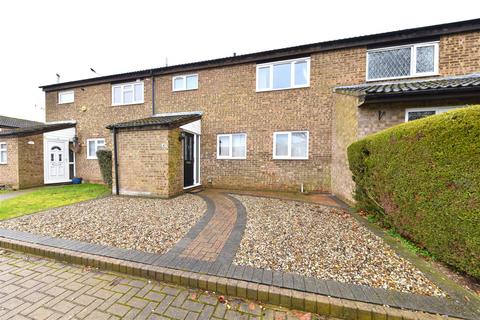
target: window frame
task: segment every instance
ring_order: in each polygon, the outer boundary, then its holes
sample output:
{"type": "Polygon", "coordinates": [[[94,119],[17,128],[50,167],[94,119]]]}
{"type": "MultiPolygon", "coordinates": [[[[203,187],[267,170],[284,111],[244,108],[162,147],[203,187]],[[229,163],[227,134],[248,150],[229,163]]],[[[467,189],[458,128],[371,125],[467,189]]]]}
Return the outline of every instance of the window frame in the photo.
{"type": "Polygon", "coordinates": [[[172,92],[185,91],[198,90],[199,86],[199,75],[197,74],[186,74],[184,75],[180,75],[172,76],[172,92]],[[197,86],[194,88],[187,89],[187,78],[193,76],[197,77],[197,86]],[[184,82],[184,86],[183,87],[179,89],[175,89],[175,80],[178,78],[182,78],[184,82]]]}
{"type": "Polygon", "coordinates": [[[58,92],[57,100],[58,104],[69,104],[74,103],[75,99],[75,91],[73,90],[63,90],[58,92]],[[65,94],[69,94],[71,93],[72,95],[72,101],[65,102],[61,102],[61,96],[65,94]]]}
{"type": "Polygon", "coordinates": [[[8,164],[8,151],[7,142],[0,142],[0,164],[8,164]],[[5,152],[5,161],[2,161],[1,158],[1,153],[2,153],[5,152]]]}
{"type": "Polygon", "coordinates": [[[310,141],[309,136],[309,131],[305,130],[301,130],[299,131],[277,131],[273,133],[273,152],[272,156],[274,160],[308,160],[309,158],[309,145],[310,141]],[[294,133],[306,133],[307,135],[307,139],[306,156],[304,157],[292,157],[291,155],[292,143],[292,134],[294,133]],[[276,147],[277,135],[279,135],[280,134],[288,134],[288,155],[286,156],[277,156],[276,153],[276,147]]]}
{"type": "Polygon", "coordinates": [[[311,71],[310,73],[311,65],[311,57],[304,57],[300,58],[285,60],[271,62],[259,64],[256,65],[256,92],[263,92],[272,91],[287,90],[310,87],[310,79],[311,71]],[[273,88],[273,66],[281,64],[285,64],[290,62],[290,87],[286,88],[273,88]],[[307,83],[303,85],[295,85],[295,63],[304,62],[304,60],[307,64],[307,83]],[[270,84],[269,88],[263,89],[259,88],[259,73],[260,69],[265,67],[269,67],[269,84],[270,84]]]}
{"type": "Polygon", "coordinates": [[[144,81],[137,80],[137,81],[125,83],[112,84],[111,87],[111,98],[112,106],[121,106],[128,105],[143,104],[145,99],[145,88],[144,81]],[[133,89],[133,99],[135,99],[135,89],[134,85],[137,84],[141,84],[143,89],[142,100],[140,101],[134,101],[131,103],[124,103],[124,98],[123,96],[124,92],[124,88],[127,86],[132,85],[133,89]],[[114,96],[114,89],[118,87],[122,88],[121,89],[121,103],[115,103],[114,96]]]}
{"type": "Polygon", "coordinates": [[[96,153],[98,150],[98,141],[103,141],[103,147],[107,148],[106,147],[106,143],[105,138],[92,138],[86,140],[87,155],[87,159],[91,160],[95,160],[98,159],[96,153]],[[95,154],[93,155],[90,154],[90,150],[89,145],[91,141],[94,141],[95,143],[95,154]]]}
{"type": "Polygon", "coordinates": [[[247,133],[241,132],[237,133],[228,133],[217,134],[217,159],[222,160],[228,159],[239,160],[245,160],[247,157],[247,133]],[[233,152],[233,136],[235,135],[243,135],[245,138],[245,147],[244,145],[245,151],[245,155],[242,157],[236,157],[232,156],[233,152]],[[229,137],[230,144],[229,145],[229,155],[227,156],[221,156],[220,153],[220,137],[225,137],[225,136],[229,137]]]}
{"type": "MultiPolygon", "coordinates": [[[[405,122],[410,122],[408,119],[409,112],[418,112],[431,111],[435,111],[435,115],[455,109],[465,107],[464,105],[462,106],[450,106],[430,107],[424,107],[406,108],[405,111],[405,122]]],[[[413,121],[415,120],[410,120],[413,121]]]]}
{"type": "Polygon", "coordinates": [[[430,76],[434,76],[439,74],[439,41],[432,41],[430,42],[426,42],[411,44],[378,48],[372,49],[367,50],[366,57],[366,81],[369,82],[398,79],[414,78],[430,76]],[[369,57],[369,53],[374,52],[378,52],[399,49],[403,48],[410,48],[410,74],[406,76],[390,77],[384,77],[380,78],[370,79],[369,74],[369,65],[370,61],[369,57]],[[417,73],[416,70],[417,58],[416,60],[417,51],[416,49],[420,47],[426,47],[434,45],[434,72],[429,72],[417,73]]]}

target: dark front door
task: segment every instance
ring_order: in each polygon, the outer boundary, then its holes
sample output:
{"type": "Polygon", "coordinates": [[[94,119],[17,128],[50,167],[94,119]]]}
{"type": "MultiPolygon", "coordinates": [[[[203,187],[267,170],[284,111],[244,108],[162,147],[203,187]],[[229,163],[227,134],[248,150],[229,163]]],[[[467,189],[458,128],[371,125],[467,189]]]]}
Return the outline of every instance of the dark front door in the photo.
{"type": "Polygon", "coordinates": [[[194,185],[194,135],[186,132],[184,132],[184,142],[183,146],[184,150],[184,187],[188,187],[194,185]]]}

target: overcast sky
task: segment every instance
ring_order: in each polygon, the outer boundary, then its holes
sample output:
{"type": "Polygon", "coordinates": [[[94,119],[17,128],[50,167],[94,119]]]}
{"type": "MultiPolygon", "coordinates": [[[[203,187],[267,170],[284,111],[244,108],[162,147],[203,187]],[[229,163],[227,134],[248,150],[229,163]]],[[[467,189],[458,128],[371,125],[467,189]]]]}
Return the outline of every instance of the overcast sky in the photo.
{"type": "Polygon", "coordinates": [[[427,0],[323,1],[284,0],[268,1],[256,0],[226,1],[193,0],[171,1],[114,0],[50,1],[28,1],[17,0],[2,2],[0,14],[0,85],[2,96],[0,115],[4,115],[36,120],[44,120],[44,94],[37,86],[56,82],[56,73],[60,73],[62,82],[96,76],[88,69],[93,68],[101,75],[165,66],[166,57],[170,65],[240,54],[341,38],[456,21],[477,18],[480,12],[480,1],[460,1],[448,2],[427,0]]]}

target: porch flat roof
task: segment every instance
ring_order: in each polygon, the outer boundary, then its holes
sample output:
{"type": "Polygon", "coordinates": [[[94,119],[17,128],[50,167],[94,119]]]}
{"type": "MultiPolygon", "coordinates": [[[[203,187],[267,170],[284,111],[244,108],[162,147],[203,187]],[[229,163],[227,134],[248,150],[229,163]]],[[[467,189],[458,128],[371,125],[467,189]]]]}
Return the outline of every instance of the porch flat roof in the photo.
{"type": "Polygon", "coordinates": [[[58,123],[42,123],[38,125],[29,126],[29,127],[10,129],[0,132],[0,137],[24,136],[28,136],[33,135],[54,131],[75,127],[77,123],[73,122],[60,122],[58,123]]]}
{"type": "Polygon", "coordinates": [[[178,127],[183,125],[197,120],[201,118],[201,113],[190,113],[188,114],[175,114],[171,115],[155,116],[114,124],[105,127],[110,130],[115,129],[139,128],[152,127],[160,127],[171,128],[178,127]]]}

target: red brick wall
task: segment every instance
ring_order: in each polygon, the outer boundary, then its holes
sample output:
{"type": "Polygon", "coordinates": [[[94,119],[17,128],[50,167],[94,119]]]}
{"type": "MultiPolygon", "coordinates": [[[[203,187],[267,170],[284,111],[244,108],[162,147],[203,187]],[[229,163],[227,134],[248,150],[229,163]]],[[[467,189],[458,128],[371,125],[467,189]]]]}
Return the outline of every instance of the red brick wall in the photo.
{"type": "Polygon", "coordinates": [[[111,84],[104,84],[92,86],[87,86],[75,89],[75,99],[74,103],[68,104],[57,104],[58,92],[46,92],[46,121],[77,120],[76,130],[81,146],[80,152],[76,154],[76,174],[87,181],[102,182],[101,175],[97,159],[87,159],[86,140],[92,138],[105,138],[107,147],[112,148],[111,133],[105,126],[114,123],[131,120],[149,116],[152,114],[151,97],[151,79],[145,79],[144,84],[145,89],[144,96],[145,104],[140,104],[124,106],[112,106],[111,89],[111,84]]]}
{"type": "MultiPolygon", "coordinates": [[[[199,90],[172,93],[172,74],[156,78],[156,112],[203,111],[201,154],[201,180],[205,185],[210,178],[214,187],[298,190],[303,182],[307,191],[332,191],[332,152],[338,152],[338,144],[334,140],[333,114],[334,100],[333,88],[338,85],[355,84],[365,82],[365,65],[366,47],[317,53],[311,56],[311,84],[308,88],[256,93],[255,88],[255,63],[196,71],[199,75],[199,90]],[[272,160],[273,132],[283,130],[309,130],[310,136],[308,160],[272,160]],[[247,160],[216,160],[216,134],[247,132],[247,160]]],[[[107,147],[111,147],[111,136],[105,126],[112,123],[145,117],[151,115],[151,79],[145,79],[145,104],[116,107],[111,107],[111,84],[89,86],[75,89],[75,103],[67,105],[57,105],[57,92],[46,94],[46,121],[65,120],[78,120],[77,132],[82,144],[89,138],[106,137],[107,147]]],[[[480,71],[480,63],[478,56],[480,32],[442,37],[440,43],[440,75],[457,75],[480,71]]],[[[401,111],[390,109],[380,123],[375,110],[360,111],[358,131],[361,136],[403,121],[401,111]]],[[[87,160],[84,144],[77,158],[77,174],[88,180],[101,181],[97,160],[87,160]]]]}

